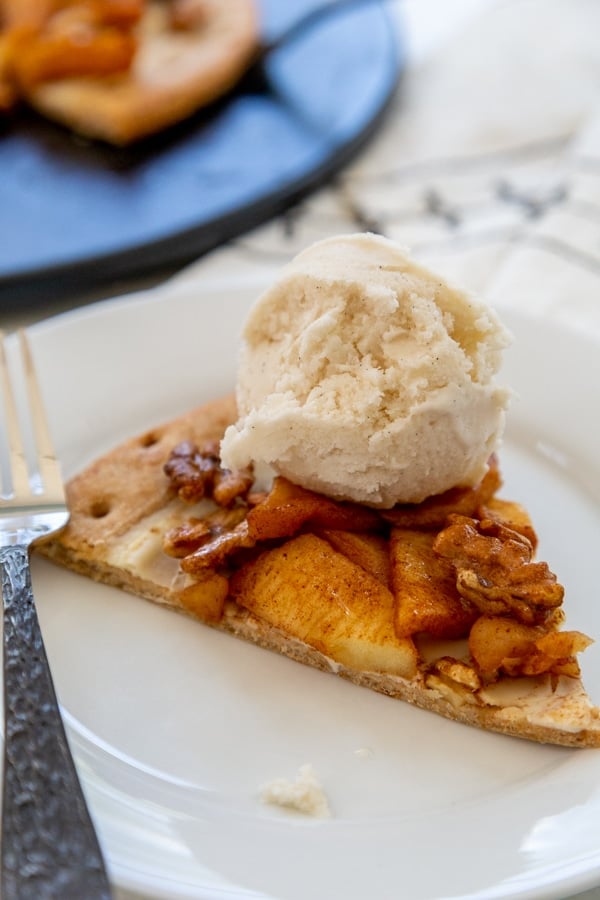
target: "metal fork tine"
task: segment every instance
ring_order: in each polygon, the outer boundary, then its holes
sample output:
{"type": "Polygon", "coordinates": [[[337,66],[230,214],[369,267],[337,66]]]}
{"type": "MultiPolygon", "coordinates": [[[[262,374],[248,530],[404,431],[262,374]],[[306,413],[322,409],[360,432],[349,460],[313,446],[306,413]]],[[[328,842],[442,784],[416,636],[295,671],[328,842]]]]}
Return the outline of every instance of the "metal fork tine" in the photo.
{"type": "Polygon", "coordinates": [[[30,350],[25,335],[20,333],[15,349],[21,350],[19,378],[11,381],[4,335],[0,332],[0,391],[6,399],[3,423],[8,446],[13,495],[10,499],[0,498],[0,593],[3,601],[4,711],[4,759],[2,793],[0,859],[0,895],[7,900],[38,897],[84,897],[88,900],[110,900],[111,892],[107,872],[63,726],[36,611],[28,562],[33,542],[65,526],[69,517],[30,350]],[[30,488],[28,468],[45,483],[42,493],[30,488]],[[21,436],[17,407],[30,414],[21,436]],[[37,462],[29,451],[35,441],[37,462]]]}
{"type": "Polygon", "coordinates": [[[63,484],[59,465],[55,455],[40,389],[36,374],[30,347],[25,330],[19,330],[18,334],[21,348],[28,394],[30,411],[37,451],[37,456],[39,471],[44,487],[44,494],[46,499],[60,501],[64,498],[63,484]]]}
{"type": "Polygon", "coordinates": [[[5,333],[0,330],[0,374],[4,396],[5,416],[9,449],[12,486],[12,493],[14,497],[24,497],[30,494],[28,471],[16,409],[15,401],[8,366],[8,362],[5,347],[5,333]]]}

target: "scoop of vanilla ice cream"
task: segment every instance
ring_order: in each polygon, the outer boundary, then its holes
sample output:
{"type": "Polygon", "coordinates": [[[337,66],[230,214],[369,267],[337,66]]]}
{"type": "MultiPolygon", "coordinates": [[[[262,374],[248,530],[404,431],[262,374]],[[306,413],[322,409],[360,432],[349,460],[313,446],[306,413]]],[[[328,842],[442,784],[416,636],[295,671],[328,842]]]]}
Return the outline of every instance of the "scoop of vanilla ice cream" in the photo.
{"type": "Polygon", "coordinates": [[[223,463],[230,468],[267,464],[291,481],[337,499],[351,500],[386,508],[400,502],[417,502],[458,485],[473,485],[481,479],[502,432],[509,392],[492,381],[510,337],[492,310],[412,261],[401,247],[388,240],[368,233],[327,238],[301,252],[283,271],[277,282],[258,299],[245,323],[236,392],[240,421],[227,429],[221,447],[223,463]]]}

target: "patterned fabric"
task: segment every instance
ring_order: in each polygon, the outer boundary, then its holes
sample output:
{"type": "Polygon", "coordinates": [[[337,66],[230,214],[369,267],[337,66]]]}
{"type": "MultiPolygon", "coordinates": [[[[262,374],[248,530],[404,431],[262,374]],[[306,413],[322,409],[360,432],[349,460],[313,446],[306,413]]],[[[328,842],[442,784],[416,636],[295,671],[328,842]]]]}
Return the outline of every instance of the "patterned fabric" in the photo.
{"type": "MultiPolygon", "coordinates": [[[[410,62],[384,126],[358,159],[326,187],[284,215],[196,263],[178,277],[225,277],[277,268],[313,240],[338,233],[372,229],[402,242],[420,260],[500,307],[515,306],[552,315],[574,327],[600,332],[600,57],[596,35],[600,34],[600,5],[594,0],[505,0],[486,7],[446,43],[424,59],[410,62]]],[[[410,13],[411,5],[391,4],[396,14],[410,13]]],[[[411,36],[409,15],[404,34],[411,36]]]]}

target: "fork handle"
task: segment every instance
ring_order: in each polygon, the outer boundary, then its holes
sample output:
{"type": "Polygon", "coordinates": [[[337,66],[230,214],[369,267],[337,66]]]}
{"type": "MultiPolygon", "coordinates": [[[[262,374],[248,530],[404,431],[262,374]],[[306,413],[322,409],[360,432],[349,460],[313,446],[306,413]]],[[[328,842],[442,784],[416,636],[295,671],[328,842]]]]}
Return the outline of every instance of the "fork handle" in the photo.
{"type": "Polygon", "coordinates": [[[6,900],[108,900],[111,893],[101,853],[71,755],[60,715],[33,599],[27,546],[16,545],[0,549],[0,564],[4,612],[4,714],[5,718],[4,779],[2,814],[2,871],[1,896],[6,900]]]}

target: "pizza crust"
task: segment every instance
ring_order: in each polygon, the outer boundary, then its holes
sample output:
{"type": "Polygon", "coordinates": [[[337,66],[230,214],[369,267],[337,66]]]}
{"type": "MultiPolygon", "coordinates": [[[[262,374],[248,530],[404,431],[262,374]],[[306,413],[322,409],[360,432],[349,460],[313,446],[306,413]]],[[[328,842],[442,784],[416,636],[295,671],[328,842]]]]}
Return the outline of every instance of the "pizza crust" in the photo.
{"type": "MultiPolygon", "coordinates": [[[[180,571],[178,562],[162,553],[161,533],[169,526],[190,516],[190,509],[170,495],[162,467],[172,448],[183,439],[199,443],[220,438],[226,426],[236,418],[235,400],[232,396],[213,402],[120,445],[72,480],[66,489],[72,518],[64,532],[37,545],[37,551],[55,562],[99,582],[106,583],[200,619],[184,594],[190,578],[180,571]]],[[[327,673],[334,673],[354,683],[462,723],[511,736],[572,747],[600,747],[600,710],[593,705],[579,679],[561,677],[553,683],[548,675],[527,679],[503,679],[497,684],[474,693],[423,666],[413,678],[353,669],[341,664],[303,642],[281,631],[229,599],[219,623],[203,623],[327,673]]]]}
{"type": "Polygon", "coordinates": [[[125,145],[156,132],[184,119],[230,90],[248,67],[258,47],[258,22],[254,0],[197,0],[206,11],[206,21],[193,30],[177,31],[167,28],[167,5],[157,0],[150,0],[139,27],[139,46],[131,69],[127,74],[93,78],[65,78],[40,84],[26,91],[26,100],[41,113],[88,137],[100,139],[118,145],[125,145]]]}

